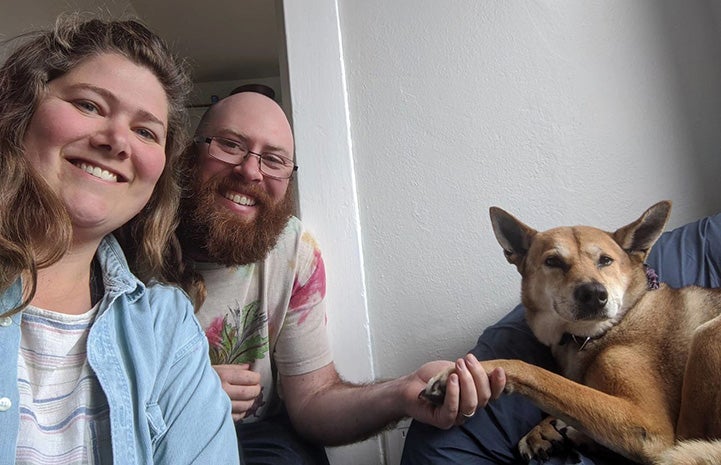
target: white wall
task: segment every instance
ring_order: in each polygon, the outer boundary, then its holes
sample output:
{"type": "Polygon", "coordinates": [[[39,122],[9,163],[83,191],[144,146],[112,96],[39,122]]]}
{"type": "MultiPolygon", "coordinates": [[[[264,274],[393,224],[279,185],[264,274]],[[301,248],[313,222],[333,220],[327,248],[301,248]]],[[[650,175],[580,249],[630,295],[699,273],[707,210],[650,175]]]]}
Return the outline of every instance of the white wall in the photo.
{"type": "Polygon", "coordinates": [[[489,226],[487,208],[498,204],[541,228],[582,221],[612,229],[634,219],[651,203],[667,197],[675,202],[674,225],[721,207],[721,191],[714,180],[721,172],[721,82],[718,29],[710,21],[708,2],[672,2],[670,7],[656,0],[587,2],[565,1],[397,1],[342,2],[340,9],[350,105],[352,139],[359,197],[372,338],[379,376],[392,376],[405,372],[429,358],[458,356],[470,347],[481,329],[506,312],[518,299],[518,276],[505,262],[489,226]]]}
{"type": "Polygon", "coordinates": [[[9,52],[14,49],[13,39],[24,33],[41,29],[45,29],[53,25],[60,14],[74,11],[111,18],[137,17],[137,13],[128,0],[110,0],[100,5],[98,0],[64,0],[60,2],[49,2],[45,0],[22,0],[22,4],[16,0],[12,0],[18,4],[11,6],[3,4],[0,32],[0,63],[4,63],[9,52]],[[10,40],[9,44],[4,42],[10,40]]]}
{"type": "MultiPolygon", "coordinates": [[[[350,381],[365,382],[375,379],[371,349],[360,232],[360,223],[356,193],[357,189],[353,165],[342,46],[336,6],[333,0],[308,1],[285,1],[276,10],[284,13],[287,53],[287,68],[281,73],[286,95],[290,95],[297,161],[300,166],[297,181],[301,219],[316,233],[322,248],[326,267],[330,275],[326,300],[335,363],[341,376],[350,381]]],[[[369,465],[381,463],[379,437],[362,443],[328,450],[333,465],[369,465]]]]}
{"type": "MultiPolygon", "coordinates": [[[[284,3],[289,71],[298,152],[301,213],[325,247],[329,284],[330,319],[341,372],[390,378],[410,371],[429,359],[457,357],[472,347],[481,330],[507,312],[518,300],[519,278],[503,256],[492,234],[487,211],[492,204],[507,209],[531,225],[542,229],[562,224],[588,223],[612,230],[631,221],[656,200],[673,199],[672,227],[720,209],[721,187],[716,180],[721,170],[721,55],[718,8],[712,0],[606,0],[598,3],[569,0],[456,0],[448,3],[434,0],[311,0],[284,3]],[[362,315],[367,307],[373,361],[369,362],[362,315]]],[[[334,457],[336,464],[378,464],[382,459],[375,445],[334,457]]]]}

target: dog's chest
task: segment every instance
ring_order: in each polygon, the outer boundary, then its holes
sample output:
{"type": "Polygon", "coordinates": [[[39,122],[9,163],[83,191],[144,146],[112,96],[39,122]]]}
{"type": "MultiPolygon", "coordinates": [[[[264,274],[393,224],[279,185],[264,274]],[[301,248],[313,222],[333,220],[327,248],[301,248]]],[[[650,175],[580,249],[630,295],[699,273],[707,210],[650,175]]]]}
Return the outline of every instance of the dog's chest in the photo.
{"type": "Polygon", "coordinates": [[[580,351],[580,346],[574,343],[572,344],[556,345],[552,346],[552,353],[563,375],[568,378],[577,382],[583,382],[583,376],[590,361],[595,356],[597,351],[595,347],[590,347],[591,342],[580,351]]]}

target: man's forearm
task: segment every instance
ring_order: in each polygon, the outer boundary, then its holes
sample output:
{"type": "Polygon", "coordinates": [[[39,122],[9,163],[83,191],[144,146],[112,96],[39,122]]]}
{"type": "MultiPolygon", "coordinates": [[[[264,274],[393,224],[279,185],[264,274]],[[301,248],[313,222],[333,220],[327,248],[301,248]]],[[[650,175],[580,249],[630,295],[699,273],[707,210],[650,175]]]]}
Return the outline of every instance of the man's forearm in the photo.
{"type": "Polygon", "coordinates": [[[377,434],[394,425],[407,414],[404,409],[408,381],[403,378],[364,385],[357,385],[341,381],[328,387],[314,396],[297,412],[291,415],[296,430],[314,442],[329,446],[334,446],[356,442],[377,434]]]}

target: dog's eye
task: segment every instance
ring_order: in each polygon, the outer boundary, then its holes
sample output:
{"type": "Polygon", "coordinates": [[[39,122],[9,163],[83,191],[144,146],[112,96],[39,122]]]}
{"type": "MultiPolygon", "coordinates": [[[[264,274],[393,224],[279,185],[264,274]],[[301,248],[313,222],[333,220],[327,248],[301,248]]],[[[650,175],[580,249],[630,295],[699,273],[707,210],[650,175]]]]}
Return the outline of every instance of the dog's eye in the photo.
{"type": "Polygon", "coordinates": [[[563,268],[564,264],[562,260],[557,256],[550,256],[546,258],[545,263],[544,261],[545,266],[553,268],[563,268]]]}
{"type": "Polygon", "coordinates": [[[614,261],[611,257],[603,255],[604,256],[601,256],[598,263],[600,267],[605,267],[611,265],[614,261]]]}

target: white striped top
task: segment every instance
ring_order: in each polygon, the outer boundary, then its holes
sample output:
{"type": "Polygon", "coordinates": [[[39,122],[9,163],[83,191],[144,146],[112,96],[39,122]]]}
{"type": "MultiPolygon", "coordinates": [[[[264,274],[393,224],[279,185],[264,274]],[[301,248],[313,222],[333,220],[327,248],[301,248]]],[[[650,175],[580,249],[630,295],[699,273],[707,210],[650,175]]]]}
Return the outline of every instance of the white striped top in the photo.
{"type": "Polygon", "coordinates": [[[97,313],[97,305],[83,315],[67,315],[30,306],[23,312],[20,352],[18,359],[18,383],[20,399],[20,426],[16,457],[16,465],[32,464],[63,465],[112,463],[109,412],[107,401],[96,377],[88,363],[86,349],[88,333],[97,313]]]}

